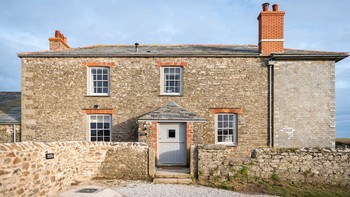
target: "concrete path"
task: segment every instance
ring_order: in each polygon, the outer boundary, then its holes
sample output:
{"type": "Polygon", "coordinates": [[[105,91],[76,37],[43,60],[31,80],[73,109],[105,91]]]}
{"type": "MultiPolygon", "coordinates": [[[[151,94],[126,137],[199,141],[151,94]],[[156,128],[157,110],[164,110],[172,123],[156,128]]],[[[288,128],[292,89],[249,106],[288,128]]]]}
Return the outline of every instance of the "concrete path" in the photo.
{"type": "Polygon", "coordinates": [[[91,182],[83,183],[77,186],[71,186],[60,192],[57,196],[62,197],[139,197],[191,197],[195,196],[202,197],[212,197],[216,196],[231,197],[265,196],[269,195],[255,195],[241,194],[236,192],[225,190],[201,186],[196,185],[162,184],[156,184],[147,182],[137,181],[125,181],[118,180],[114,181],[105,181],[91,182]],[[85,193],[77,192],[82,189],[98,189],[93,193],[85,193]]]}

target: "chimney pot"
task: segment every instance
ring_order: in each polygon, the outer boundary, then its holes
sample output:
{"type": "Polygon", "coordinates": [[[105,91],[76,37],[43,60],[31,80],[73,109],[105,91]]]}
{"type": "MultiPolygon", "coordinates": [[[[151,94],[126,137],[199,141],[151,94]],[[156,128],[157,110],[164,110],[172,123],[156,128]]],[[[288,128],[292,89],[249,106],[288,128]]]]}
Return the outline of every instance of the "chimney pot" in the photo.
{"type": "Polygon", "coordinates": [[[269,7],[269,3],[264,3],[262,4],[263,10],[264,11],[268,11],[269,7]]]}
{"type": "Polygon", "coordinates": [[[59,38],[60,34],[60,32],[61,31],[57,30],[55,32],[55,37],[58,38],[59,38]]]}
{"type": "Polygon", "coordinates": [[[274,12],[275,10],[277,13],[278,9],[278,4],[274,4],[272,7],[274,12]]]}

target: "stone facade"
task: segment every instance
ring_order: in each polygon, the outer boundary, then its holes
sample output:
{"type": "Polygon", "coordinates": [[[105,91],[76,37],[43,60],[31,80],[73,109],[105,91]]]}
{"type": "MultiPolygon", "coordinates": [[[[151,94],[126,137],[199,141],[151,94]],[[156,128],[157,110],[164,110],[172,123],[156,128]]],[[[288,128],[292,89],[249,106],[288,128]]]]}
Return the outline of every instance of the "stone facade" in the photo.
{"type": "Polygon", "coordinates": [[[274,147],[335,147],[335,65],[334,61],[276,61],[274,68],[274,90],[273,94],[274,98],[273,104],[274,108],[274,147]]]}
{"type": "Polygon", "coordinates": [[[49,143],[37,142],[25,142],[21,143],[0,143],[0,196],[52,196],[63,187],[69,185],[96,178],[134,179],[148,179],[148,170],[154,173],[154,169],[148,169],[148,145],[141,143],[117,143],[95,142],[53,142],[49,143]],[[46,153],[54,153],[54,159],[46,159],[46,153]]]}
{"type": "Polygon", "coordinates": [[[14,142],[14,139],[15,139],[16,142],[20,142],[21,140],[21,125],[17,123],[18,124],[0,124],[0,142],[3,143],[7,143],[14,142]],[[14,138],[14,129],[16,133],[14,138]]]}
{"type": "Polygon", "coordinates": [[[273,149],[271,148],[257,149],[253,151],[252,158],[243,160],[237,160],[229,155],[225,146],[213,145],[198,145],[192,147],[192,160],[198,160],[191,169],[191,174],[198,174],[199,181],[225,181],[229,180],[242,170],[243,167],[247,167],[249,176],[256,176],[265,179],[272,179],[273,176],[283,181],[320,184],[326,184],[348,186],[350,185],[350,149],[333,149],[325,148],[321,149],[317,148],[287,149],[273,149]]]}
{"type": "MultiPolygon", "coordinates": [[[[113,128],[112,141],[138,141],[138,127],[137,118],[170,102],[175,102],[187,110],[207,120],[203,123],[193,123],[193,144],[201,143],[210,144],[215,143],[215,126],[214,122],[215,114],[209,112],[211,108],[242,108],[242,113],[238,115],[238,145],[230,149],[237,150],[242,150],[248,153],[254,148],[267,145],[267,98],[268,92],[267,69],[264,58],[241,58],[237,57],[227,58],[158,58],[152,57],[148,58],[22,58],[22,141],[59,141],[88,140],[88,119],[84,109],[92,109],[94,105],[98,105],[100,109],[113,109],[112,120],[113,128]],[[179,96],[168,96],[160,95],[160,62],[173,62],[174,65],[186,63],[183,67],[183,94],[179,96]],[[110,67],[110,96],[103,97],[87,96],[87,66],[91,62],[106,65],[115,65],[110,67]]],[[[148,136],[152,135],[152,128],[147,127],[148,136]]]]}

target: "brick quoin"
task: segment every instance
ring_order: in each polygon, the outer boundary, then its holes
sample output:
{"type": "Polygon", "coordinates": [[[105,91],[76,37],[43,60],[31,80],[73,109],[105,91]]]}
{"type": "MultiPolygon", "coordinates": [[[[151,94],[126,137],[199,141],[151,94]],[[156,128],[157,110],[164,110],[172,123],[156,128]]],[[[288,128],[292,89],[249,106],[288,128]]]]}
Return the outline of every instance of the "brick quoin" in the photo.
{"type": "Polygon", "coordinates": [[[186,122],[186,160],[188,160],[190,156],[190,147],[192,143],[193,133],[193,123],[191,122],[186,122]]]}
{"type": "Polygon", "coordinates": [[[152,144],[154,149],[155,157],[156,155],[156,160],[158,159],[157,144],[157,137],[158,139],[157,135],[158,129],[157,130],[158,123],[156,122],[152,122],[152,144]]]}

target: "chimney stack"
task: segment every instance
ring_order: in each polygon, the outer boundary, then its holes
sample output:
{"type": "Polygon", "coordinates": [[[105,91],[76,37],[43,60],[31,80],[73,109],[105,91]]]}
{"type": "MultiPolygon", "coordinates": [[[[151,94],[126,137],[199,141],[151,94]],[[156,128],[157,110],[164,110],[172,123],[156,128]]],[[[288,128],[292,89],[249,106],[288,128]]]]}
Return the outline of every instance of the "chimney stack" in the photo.
{"type": "Polygon", "coordinates": [[[274,4],[272,7],[273,11],[269,11],[269,3],[262,4],[263,9],[260,13],[258,17],[259,25],[259,50],[263,56],[267,56],[274,52],[278,53],[284,51],[284,19],[285,11],[278,11],[278,4],[274,4]]]}
{"type": "Polygon", "coordinates": [[[70,48],[68,44],[67,43],[67,38],[58,30],[56,30],[55,33],[55,37],[53,38],[49,38],[50,48],[50,50],[61,50],[68,49],[70,48]]]}

